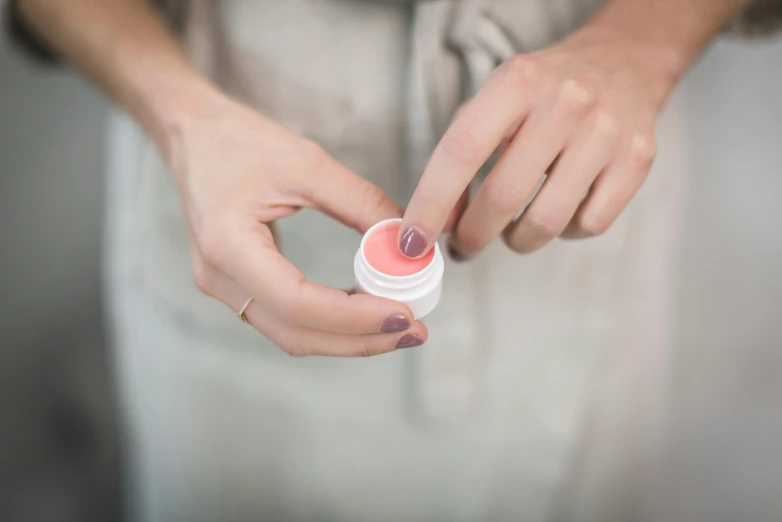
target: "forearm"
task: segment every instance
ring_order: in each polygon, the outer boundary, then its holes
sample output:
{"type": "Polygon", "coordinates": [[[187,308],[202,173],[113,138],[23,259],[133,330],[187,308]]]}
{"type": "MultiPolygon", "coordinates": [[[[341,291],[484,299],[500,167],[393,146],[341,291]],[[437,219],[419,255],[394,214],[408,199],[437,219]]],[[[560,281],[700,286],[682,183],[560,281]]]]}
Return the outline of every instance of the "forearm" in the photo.
{"type": "Polygon", "coordinates": [[[713,37],[733,17],[749,4],[751,0],[610,0],[590,21],[580,32],[585,33],[595,32],[614,35],[620,39],[647,49],[646,59],[637,65],[649,69],[650,81],[654,82],[661,98],[665,98],[678,80],[694,61],[713,37]]]}
{"type": "Polygon", "coordinates": [[[128,111],[147,131],[166,155],[170,152],[171,142],[188,119],[202,110],[204,101],[215,95],[217,91],[191,64],[176,40],[155,11],[146,0],[19,0],[19,9],[24,21],[31,27],[55,50],[99,86],[105,93],[128,111]]]}

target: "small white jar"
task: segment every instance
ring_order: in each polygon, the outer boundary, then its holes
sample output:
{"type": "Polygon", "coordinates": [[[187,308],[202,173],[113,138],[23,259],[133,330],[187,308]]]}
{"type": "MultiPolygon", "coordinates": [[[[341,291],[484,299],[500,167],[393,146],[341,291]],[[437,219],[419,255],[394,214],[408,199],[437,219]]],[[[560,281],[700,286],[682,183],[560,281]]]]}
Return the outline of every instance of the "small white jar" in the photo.
{"type": "Polygon", "coordinates": [[[434,254],[430,262],[421,270],[410,275],[399,276],[389,275],[379,271],[368,262],[364,252],[367,240],[375,232],[383,228],[402,221],[398,218],[379,222],[369,229],[364,236],[354,259],[354,267],[356,286],[358,292],[364,293],[399,301],[410,307],[416,319],[421,319],[432,311],[440,300],[444,270],[444,260],[438,244],[434,244],[434,254]]]}

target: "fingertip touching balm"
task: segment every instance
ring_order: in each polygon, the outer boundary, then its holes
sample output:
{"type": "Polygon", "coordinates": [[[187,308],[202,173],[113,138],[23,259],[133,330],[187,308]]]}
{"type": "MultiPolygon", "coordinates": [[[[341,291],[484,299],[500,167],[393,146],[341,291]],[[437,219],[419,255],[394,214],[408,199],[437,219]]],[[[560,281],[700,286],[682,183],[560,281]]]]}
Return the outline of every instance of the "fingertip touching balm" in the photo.
{"type": "Polygon", "coordinates": [[[410,307],[416,319],[421,319],[435,308],[440,299],[444,269],[443,257],[437,244],[421,259],[409,259],[400,252],[397,239],[402,219],[391,219],[377,223],[366,232],[354,260],[354,268],[357,290],[364,293],[399,301],[410,307]]]}

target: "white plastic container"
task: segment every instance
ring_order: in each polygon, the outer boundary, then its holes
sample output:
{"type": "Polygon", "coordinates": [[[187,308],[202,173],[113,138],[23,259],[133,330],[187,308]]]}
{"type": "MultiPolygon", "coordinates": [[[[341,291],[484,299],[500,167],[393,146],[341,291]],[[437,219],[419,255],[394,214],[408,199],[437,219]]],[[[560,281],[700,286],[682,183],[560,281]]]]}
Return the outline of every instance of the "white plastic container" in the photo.
{"type": "Polygon", "coordinates": [[[357,291],[402,302],[410,307],[416,319],[421,319],[432,311],[440,300],[444,270],[444,260],[438,244],[434,244],[434,254],[430,262],[421,270],[411,275],[399,276],[385,274],[374,268],[367,260],[364,251],[367,240],[375,231],[395,223],[400,223],[402,219],[393,219],[380,222],[371,227],[364,236],[354,259],[354,270],[357,291]]]}

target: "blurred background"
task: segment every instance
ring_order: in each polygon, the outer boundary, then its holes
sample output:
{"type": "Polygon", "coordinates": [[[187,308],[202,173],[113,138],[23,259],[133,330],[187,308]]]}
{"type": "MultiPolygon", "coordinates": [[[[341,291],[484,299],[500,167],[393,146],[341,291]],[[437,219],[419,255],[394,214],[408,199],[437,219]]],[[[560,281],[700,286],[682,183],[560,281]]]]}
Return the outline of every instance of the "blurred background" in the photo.
{"type": "Polygon", "coordinates": [[[102,196],[102,130],[106,105],[96,92],[67,70],[37,68],[0,36],[0,520],[4,522],[120,521],[117,428],[113,392],[101,311],[100,261],[102,196]]]}
{"type": "MultiPolygon", "coordinates": [[[[664,487],[655,496],[650,519],[665,521],[782,521],[782,286],[782,39],[752,43],[724,40],[715,45],[683,83],[677,95],[686,109],[687,147],[692,162],[677,267],[676,330],[672,372],[664,487]]],[[[44,70],[26,61],[4,41],[0,45],[0,522],[107,522],[121,519],[119,431],[110,361],[102,322],[100,257],[101,241],[103,124],[107,106],[104,100],[69,70],[44,70]]]]}

